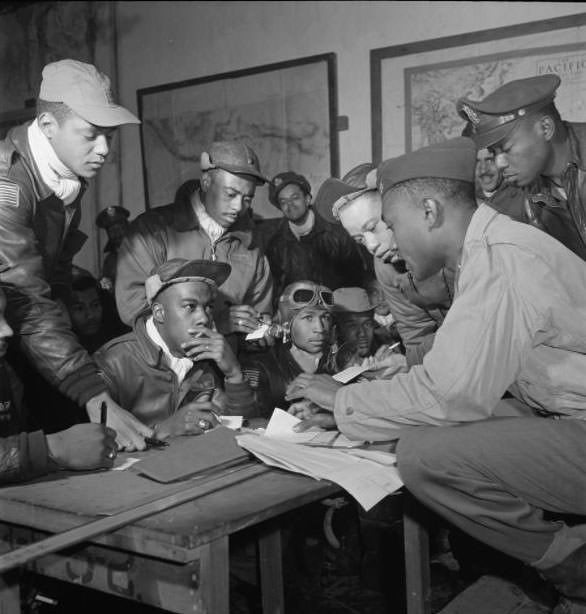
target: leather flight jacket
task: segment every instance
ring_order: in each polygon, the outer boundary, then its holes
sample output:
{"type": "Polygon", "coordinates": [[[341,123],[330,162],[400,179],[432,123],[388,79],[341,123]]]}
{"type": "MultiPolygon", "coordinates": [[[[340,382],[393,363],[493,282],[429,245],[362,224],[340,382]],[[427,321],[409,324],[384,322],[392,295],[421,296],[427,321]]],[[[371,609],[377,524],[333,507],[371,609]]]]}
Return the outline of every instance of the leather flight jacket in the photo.
{"type": "Polygon", "coordinates": [[[87,352],[78,341],[55,299],[64,295],[70,288],[72,259],[84,243],[87,236],[78,229],[81,215],[80,202],[84,189],[84,183],[76,200],[67,206],[44,184],[34,162],[27,138],[28,124],[11,129],[4,141],[0,141],[0,284],[7,298],[6,316],[18,339],[20,348],[41,374],[67,396],[81,405],[105,390],[105,386],[87,352]]]}

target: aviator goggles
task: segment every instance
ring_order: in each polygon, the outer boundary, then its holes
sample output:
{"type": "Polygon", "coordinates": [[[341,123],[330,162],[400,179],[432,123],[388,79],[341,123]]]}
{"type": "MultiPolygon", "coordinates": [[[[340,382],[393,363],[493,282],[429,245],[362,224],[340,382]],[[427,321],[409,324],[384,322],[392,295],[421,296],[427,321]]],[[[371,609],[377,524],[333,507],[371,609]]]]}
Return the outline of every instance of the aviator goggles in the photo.
{"type": "Polygon", "coordinates": [[[280,303],[285,303],[289,308],[298,309],[311,306],[322,306],[329,309],[333,306],[334,301],[332,291],[325,287],[320,285],[300,282],[296,284],[287,292],[282,295],[280,299],[280,303]]]}

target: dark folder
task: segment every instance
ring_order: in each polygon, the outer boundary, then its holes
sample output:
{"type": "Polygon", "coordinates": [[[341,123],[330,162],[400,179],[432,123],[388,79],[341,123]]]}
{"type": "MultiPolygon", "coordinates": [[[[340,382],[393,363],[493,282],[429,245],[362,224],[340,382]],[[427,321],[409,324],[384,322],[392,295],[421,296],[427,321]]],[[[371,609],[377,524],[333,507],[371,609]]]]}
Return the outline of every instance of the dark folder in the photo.
{"type": "Polygon", "coordinates": [[[199,473],[205,473],[243,462],[250,458],[248,453],[237,445],[233,430],[219,426],[201,435],[177,437],[169,440],[170,445],[166,448],[156,450],[150,455],[134,465],[133,470],[158,482],[167,483],[191,477],[199,473]]]}

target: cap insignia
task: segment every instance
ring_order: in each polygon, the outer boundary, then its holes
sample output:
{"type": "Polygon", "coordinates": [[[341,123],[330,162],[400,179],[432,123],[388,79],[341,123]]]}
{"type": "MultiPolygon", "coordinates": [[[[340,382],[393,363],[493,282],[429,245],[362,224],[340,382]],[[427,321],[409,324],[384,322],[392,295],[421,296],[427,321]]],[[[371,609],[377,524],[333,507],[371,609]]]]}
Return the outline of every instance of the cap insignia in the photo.
{"type": "Polygon", "coordinates": [[[466,115],[471,123],[477,125],[481,122],[478,115],[474,109],[467,105],[463,105],[462,110],[466,115]]]}

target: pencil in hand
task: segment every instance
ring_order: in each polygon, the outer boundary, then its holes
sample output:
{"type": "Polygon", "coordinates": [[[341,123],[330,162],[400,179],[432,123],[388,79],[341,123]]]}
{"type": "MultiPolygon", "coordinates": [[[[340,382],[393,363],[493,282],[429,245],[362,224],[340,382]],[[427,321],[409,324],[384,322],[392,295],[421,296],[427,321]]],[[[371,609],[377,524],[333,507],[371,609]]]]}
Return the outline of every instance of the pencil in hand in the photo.
{"type": "Polygon", "coordinates": [[[104,400],[101,404],[100,413],[100,424],[105,426],[107,422],[107,404],[104,400]]]}

